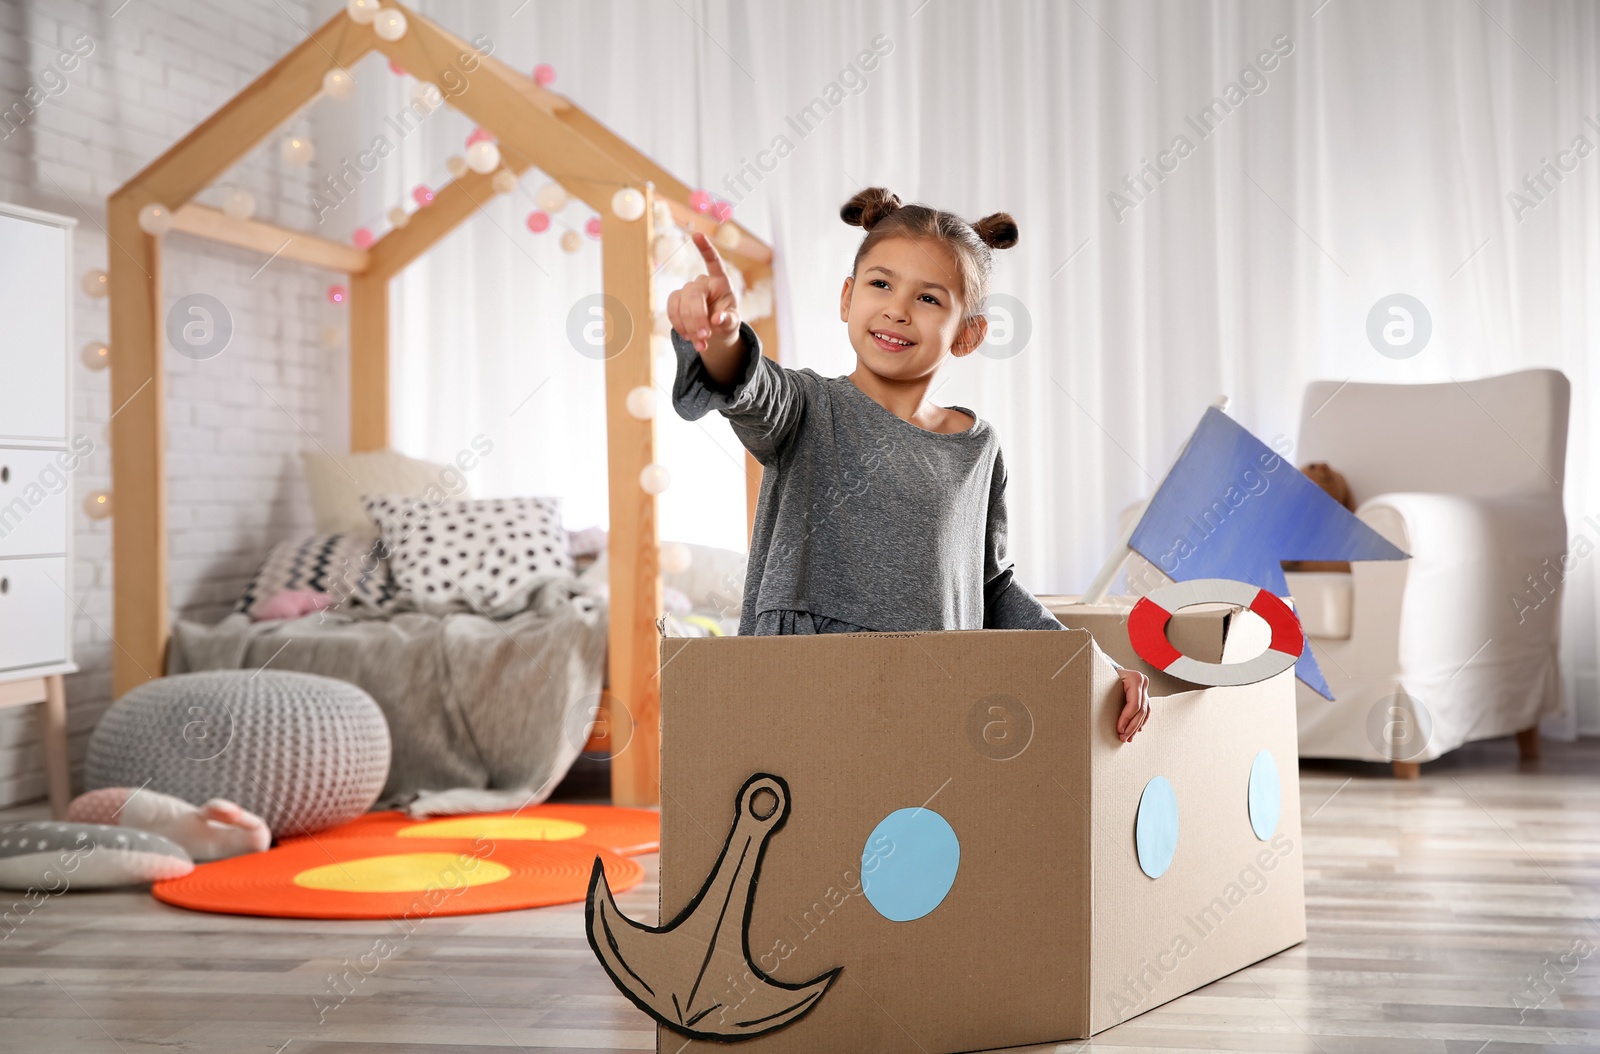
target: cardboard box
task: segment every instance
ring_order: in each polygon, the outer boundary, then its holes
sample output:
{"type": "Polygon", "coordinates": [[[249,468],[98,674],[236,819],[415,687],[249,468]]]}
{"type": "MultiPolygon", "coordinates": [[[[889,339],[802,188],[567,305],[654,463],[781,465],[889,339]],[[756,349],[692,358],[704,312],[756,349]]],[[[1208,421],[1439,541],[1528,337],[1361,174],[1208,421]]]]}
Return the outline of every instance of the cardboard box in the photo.
{"type": "MultiPolygon", "coordinates": [[[[1132,601],[1058,612],[1083,627],[1059,632],[1001,631],[662,640],[661,923],[710,910],[694,900],[720,863],[742,787],[757,772],[786,780],[789,814],[758,856],[744,929],[745,954],[725,947],[692,969],[695,1004],[728,1021],[760,1003],[766,978],[791,986],[840,971],[808,1011],[781,1028],[735,1044],[751,1052],[899,1051],[942,1054],[1089,1036],[1305,939],[1293,671],[1247,686],[1182,691],[1155,697],[1150,724],[1128,745],[1114,736],[1123,690],[1101,647],[1134,666],[1117,614],[1132,601]],[[960,846],[953,881],[935,908],[910,921],[893,921],[872,901],[928,846],[908,835],[885,838],[879,825],[900,809],[923,829],[941,817],[960,846]],[[1177,801],[1177,841],[1169,869],[1153,880],[1141,869],[1134,841],[1141,796],[1156,775],[1170,780],[1177,801]],[[1263,749],[1276,761],[1281,811],[1264,841],[1252,829],[1246,795],[1253,761],[1263,749]]],[[[1169,635],[1198,658],[1214,659],[1227,649],[1228,611],[1177,613],[1169,635]]],[[[661,1028],[657,1050],[674,1054],[730,1048],[661,1028]]]]}

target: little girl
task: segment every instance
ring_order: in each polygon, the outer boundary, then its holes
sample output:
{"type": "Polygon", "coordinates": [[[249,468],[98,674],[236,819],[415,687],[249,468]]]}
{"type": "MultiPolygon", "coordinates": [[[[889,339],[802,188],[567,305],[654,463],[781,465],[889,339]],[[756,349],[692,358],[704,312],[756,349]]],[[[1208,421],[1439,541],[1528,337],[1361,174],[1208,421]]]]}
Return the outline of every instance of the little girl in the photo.
{"type": "MultiPolygon", "coordinates": [[[[679,416],[696,421],[712,409],[722,412],[745,447],[764,466],[739,629],[741,635],[1008,628],[1058,630],[1065,628],[1015,578],[1006,550],[1006,472],[994,429],[963,406],[941,407],[926,399],[936,374],[950,356],[967,356],[984,342],[988,323],[982,311],[992,267],[992,250],[1016,245],[1019,230],[1009,214],[997,213],[971,224],[950,213],[901,201],[882,187],[856,194],[840,211],[844,222],[867,230],[841,293],[840,315],[858,360],[850,375],[825,379],[810,369],[789,370],[762,356],[757,334],[742,321],[722,260],[703,234],[693,236],[709,272],[671,294],[667,305],[678,362],[672,397],[679,416]]],[[[1129,742],[1149,717],[1146,675],[1118,667],[1127,700],[1118,722],[1118,737],[1129,742]]]]}

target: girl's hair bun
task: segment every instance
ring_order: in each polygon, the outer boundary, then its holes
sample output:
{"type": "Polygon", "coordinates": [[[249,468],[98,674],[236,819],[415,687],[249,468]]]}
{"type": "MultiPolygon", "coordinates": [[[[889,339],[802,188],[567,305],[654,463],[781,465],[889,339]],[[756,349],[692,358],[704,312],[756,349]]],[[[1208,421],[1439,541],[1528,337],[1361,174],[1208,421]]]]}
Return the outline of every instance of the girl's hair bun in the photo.
{"type": "Polygon", "coordinates": [[[902,207],[902,201],[894,194],[883,187],[871,187],[856,193],[841,209],[840,215],[844,222],[853,226],[858,226],[870,231],[880,220],[902,207]]]}
{"type": "Polygon", "coordinates": [[[994,249],[1008,249],[1017,244],[1019,233],[1017,224],[1008,213],[1001,212],[989,215],[977,221],[973,226],[974,231],[985,244],[994,249]]]}

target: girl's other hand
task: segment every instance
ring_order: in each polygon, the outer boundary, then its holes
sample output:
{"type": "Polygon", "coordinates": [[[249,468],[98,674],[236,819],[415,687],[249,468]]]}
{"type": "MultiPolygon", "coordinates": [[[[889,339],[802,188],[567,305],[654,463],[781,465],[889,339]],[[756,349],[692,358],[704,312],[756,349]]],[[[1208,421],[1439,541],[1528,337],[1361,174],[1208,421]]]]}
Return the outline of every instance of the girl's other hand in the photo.
{"type": "Polygon", "coordinates": [[[1140,671],[1124,668],[1119,671],[1125,694],[1126,701],[1117,723],[1118,738],[1124,742],[1130,742],[1138,731],[1143,728],[1151,713],[1148,696],[1148,677],[1140,671]]]}
{"type": "Polygon", "coordinates": [[[672,328],[700,352],[710,351],[719,358],[731,355],[740,347],[738,304],[722,260],[704,233],[694,232],[692,237],[703,258],[708,273],[692,280],[669,295],[667,310],[672,328]]]}

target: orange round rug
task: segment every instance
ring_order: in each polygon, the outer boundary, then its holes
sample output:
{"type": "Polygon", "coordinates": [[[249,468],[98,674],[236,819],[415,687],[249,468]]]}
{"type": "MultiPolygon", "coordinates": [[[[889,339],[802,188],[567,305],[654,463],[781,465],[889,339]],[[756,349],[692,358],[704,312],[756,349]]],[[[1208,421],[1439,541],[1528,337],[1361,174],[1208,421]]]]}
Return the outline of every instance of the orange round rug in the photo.
{"type": "Polygon", "coordinates": [[[336,919],[420,918],[516,910],[585,900],[595,857],[601,858],[612,890],[630,889],[642,880],[642,870],[637,863],[591,844],[507,839],[469,844],[460,840],[382,837],[322,839],[319,835],[267,850],[200,865],[184,877],[153,884],[154,897],[175,906],[206,912],[277,917],[336,919]]]}
{"type": "MultiPolygon", "coordinates": [[[[553,805],[545,804],[514,811],[447,816],[418,820],[398,811],[370,812],[350,822],[307,836],[319,840],[389,836],[405,838],[455,838],[499,844],[512,841],[579,842],[625,855],[638,855],[659,849],[660,815],[655,811],[604,805],[553,805]]],[[[306,839],[285,839],[283,845],[306,839]]]]}

